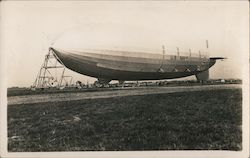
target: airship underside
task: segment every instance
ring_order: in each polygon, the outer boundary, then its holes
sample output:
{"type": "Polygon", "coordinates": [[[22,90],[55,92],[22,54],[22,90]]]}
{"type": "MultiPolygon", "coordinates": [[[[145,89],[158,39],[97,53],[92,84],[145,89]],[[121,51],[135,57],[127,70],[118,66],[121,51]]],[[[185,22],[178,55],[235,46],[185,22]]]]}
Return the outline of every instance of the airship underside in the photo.
{"type": "Polygon", "coordinates": [[[222,58],[209,58],[198,56],[200,57],[184,56],[175,55],[157,54],[148,53],[140,52],[118,51],[110,50],[92,50],[72,51],[68,51],[55,48],[50,48],[63,65],[72,70],[81,74],[97,78],[101,81],[106,81],[107,83],[112,80],[126,81],[149,80],[171,79],[176,78],[186,77],[187,76],[196,75],[198,80],[208,80],[208,69],[215,64],[217,59],[224,59],[222,58]]]}

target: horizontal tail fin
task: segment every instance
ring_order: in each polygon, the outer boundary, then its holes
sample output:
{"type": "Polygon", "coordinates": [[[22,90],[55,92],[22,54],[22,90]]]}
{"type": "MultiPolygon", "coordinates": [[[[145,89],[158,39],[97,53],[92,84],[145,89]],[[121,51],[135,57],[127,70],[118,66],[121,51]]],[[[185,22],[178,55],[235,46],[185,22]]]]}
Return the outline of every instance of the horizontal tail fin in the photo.
{"type": "Polygon", "coordinates": [[[228,58],[222,57],[210,57],[211,60],[221,60],[226,59],[228,58]]]}

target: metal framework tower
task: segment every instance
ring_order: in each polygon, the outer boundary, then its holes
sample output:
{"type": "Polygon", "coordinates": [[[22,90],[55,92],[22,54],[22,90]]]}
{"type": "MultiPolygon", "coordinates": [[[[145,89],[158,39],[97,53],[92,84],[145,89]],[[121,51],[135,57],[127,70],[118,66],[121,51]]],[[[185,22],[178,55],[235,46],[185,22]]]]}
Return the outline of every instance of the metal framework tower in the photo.
{"type": "Polygon", "coordinates": [[[55,87],[60,88],[60,89],[66,87],[70,86],[72,83],[72,76],[66,76],[65,73],[65,66],[53,51],[52,49],[49,49],[49,51],[47,55],[45,55],[45,59],[40,69],[35,81],[31,87],[33,89],[39,89],[55,87]]]}

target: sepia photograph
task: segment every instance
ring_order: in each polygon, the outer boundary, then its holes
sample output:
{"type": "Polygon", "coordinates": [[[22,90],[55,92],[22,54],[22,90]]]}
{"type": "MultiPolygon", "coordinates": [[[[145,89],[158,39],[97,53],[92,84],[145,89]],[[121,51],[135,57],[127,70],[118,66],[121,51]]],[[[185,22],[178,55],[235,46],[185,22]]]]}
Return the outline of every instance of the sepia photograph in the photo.
{"type": "Polygon", "coordinates": [[[207,1],[202,1],[0,1],[0,39],[1,137],[1,157],[144,157],[205,157],[249,157],[249,1],[207,1]]]}

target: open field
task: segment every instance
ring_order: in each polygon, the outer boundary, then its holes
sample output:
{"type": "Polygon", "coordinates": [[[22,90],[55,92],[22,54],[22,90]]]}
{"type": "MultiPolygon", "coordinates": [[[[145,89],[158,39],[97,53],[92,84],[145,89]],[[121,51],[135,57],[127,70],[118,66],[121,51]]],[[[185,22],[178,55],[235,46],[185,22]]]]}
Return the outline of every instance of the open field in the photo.
{"type": "Polygon", "coordinates": [[[241,88],[235,88],[233,89],[212,89],[200,91],[183,92],[151,94],[128,96],[120,96],[108,98],[101,98],[52,102],[31,103],[8,106],[8,150],[13,152],[16,151],[88,151],[111,150],[185,150],[193,149],[202,150],[242,150],[242,133],[241,129],[242,119],[242,96],[241,88]]]}
{"type": "Polygon", "coordinates": [[[143,95],[152,94],[169,93],[184,92],[199,91],[203,91],[221,89],[232,89],[239,88],[243,85],[237,84],[229,84],[225,85],[203,85],[187,86],[165,87],[126,87],[113,90],[109,89],[105,89],[99,88],[98,90],[94,91],[95,90],[87,91],[75,91],[71,92],[71,91],[67,92],[65,91],[57,90],[53,93],[51,92],[47,94],[46,93],[42,94],[37,94],[33,92],[34,94],[25,95],[11,96],[8,97],[8,105],[19,104],[37,103],[46,102],[51,102],[70,101],[74,100],[91,99],[104,98],[119,97],[124,96],[143,95]]]}
{"type": "Polygon", "coordinates": [[[58,88],[54,87],[47,88],[43,89],[36,89],[35,91],[31,91],[28,87],[24,88],[15,87],[9,88],[7,89],[8,93],[7,92],[8,97],[13,96],[32,95],[45,94],[64,93],[70,93],[89,92],[93,92],[100,91],[98,92],[107,91],[113,91],[127,88],[128,89],[148,88],[148,87],[152,88],[167,87],[177,87],[181,86],[181,87],[185,86],[185,87],[189,86],[189,87],[209,85],[214,85],[214,86],[218,85],[220,86],[227,85],[227,86],[231,84],[234,85],[241,85],[243,81],[235,79],[230,79],[232,80],[226,80],[224,84],[217,80],[211,80],[205,83],[201,83],[196,81],[177,81],[163,82],[163,81],[158,83],[154,82],[149,83],[145,82],[141,85],[139,86],[132,82],[133,83],[127,83],[128,85],[124,87],[113,84],[109,85],[110,87],[101,88],[93,87],[86,88],[88,87],[86,87],[79,89],[75,87],[67,87],[63,89],[58,90],[58,88]]]}

